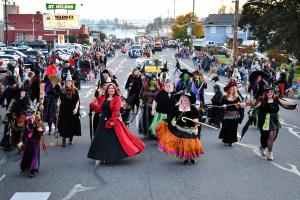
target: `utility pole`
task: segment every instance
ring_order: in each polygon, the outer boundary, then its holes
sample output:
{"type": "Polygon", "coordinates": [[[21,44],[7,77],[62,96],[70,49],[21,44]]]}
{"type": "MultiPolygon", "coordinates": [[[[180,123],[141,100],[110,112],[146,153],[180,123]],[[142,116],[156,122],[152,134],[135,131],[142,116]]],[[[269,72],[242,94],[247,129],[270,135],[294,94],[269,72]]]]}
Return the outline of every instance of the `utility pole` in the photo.
{"type": "Polygon", "coordinates": [[[193,28],[193,21],[195,17],[195,0],[193,0],[193,9],[191,23],[191,47],[193,50],[193,36],[194,38],[193,33],[194,29],[193,28]]]}
{"type": "Polygon", "coordinates": [[[5,43],[7,47],[8,43],[8,23],[7,8],[7,0],[4,0],[5,2],[4,6],[5,5],[4,12],[5,18],[4,16],[5,24],[5,43]]]}
{"type": "Polygon", "coordinates": [[[239,5],[239,0],[235,0],[235,5],[234,22],[234,27],[233,44],[232,61],[233,66],[235,64],[237,59],[238,43],[238,21],[239,5]]]}
{"type": "Polygon", "coordinates": [[[35,39],[35,31],[34,28],[35,30],[34,23],[35,19],[34,21],[34,14],[32,19],[33,31],[32,29],[33,37],[33,42],[35,39]]]}
{"type": "Polygon", "coordinates": [[[166,28],[167,33],[166,36],[167,34],[167,38],[168,40],[168,36],[169,28],[168,30],[169,26],[169,8],[168,11],[167,24],[166,23],[167,28],[166,26],[167,30],[166,28]]]}
{"type": "Polygon", "coordinates": [[[176,18],[175,11],[175,0],[174,1],[174,12],[173,10],[174,14],[174,23],[175,21],[175,16],[176,18]]]}

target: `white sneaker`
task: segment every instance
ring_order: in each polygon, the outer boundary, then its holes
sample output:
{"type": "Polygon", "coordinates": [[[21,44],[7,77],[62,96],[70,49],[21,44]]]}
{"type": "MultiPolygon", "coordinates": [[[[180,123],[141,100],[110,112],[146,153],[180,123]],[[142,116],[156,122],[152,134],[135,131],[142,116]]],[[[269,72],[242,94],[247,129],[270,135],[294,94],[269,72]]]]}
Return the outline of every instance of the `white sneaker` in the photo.
{"type": "Polygon", "coordinates": [[[266,156],[267,150],[267,148],[264,148],[260,147],[260,151],[262,156],[266,156]]]}
{"type": "Polygon", "coordinates": [[[100,160],[96,160],[95,163],[95,167],[98,167],[96,166],[100,164],[100,160]]]}
{"type": "Polygon", "coordinates": [[[268,160],[272,161],[274,159],[273,154],[272,152],[268,152],[268,160]]]}

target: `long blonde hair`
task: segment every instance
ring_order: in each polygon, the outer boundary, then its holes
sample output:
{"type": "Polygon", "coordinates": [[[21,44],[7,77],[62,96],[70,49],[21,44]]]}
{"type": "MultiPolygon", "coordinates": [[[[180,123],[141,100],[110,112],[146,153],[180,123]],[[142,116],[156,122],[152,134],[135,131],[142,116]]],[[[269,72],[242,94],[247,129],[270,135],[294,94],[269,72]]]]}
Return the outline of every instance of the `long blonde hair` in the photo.
{"type": "Polygon", "coordinates": [[[226,93],[227,99],[230,95],[230,89],[233,88],[234,88],[234,92],[233,97],[235,99],[238,97],[237,86],[231,86],[231,87],[227,89],[226,93]]]}

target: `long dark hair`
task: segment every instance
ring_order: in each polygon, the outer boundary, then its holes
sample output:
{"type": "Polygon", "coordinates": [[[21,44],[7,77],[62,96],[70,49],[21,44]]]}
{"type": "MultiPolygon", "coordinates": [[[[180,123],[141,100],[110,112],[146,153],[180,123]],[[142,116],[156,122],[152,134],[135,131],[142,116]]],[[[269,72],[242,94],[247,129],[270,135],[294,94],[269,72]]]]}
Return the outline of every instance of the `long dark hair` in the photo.
{"type": "Polygon", "coordinates": [[[110,86],[113,86],[115,90],[115,92],[114,96],[120,96],[120,94],[119,90],[115,84],[113,83],[108,83],[106,88],[104,92],[104,95],[106,99],[109,97],[108,90],[110,86]]]}
{"type": "MultiPolygon", "coordinates": [[[[268,103],[268,99],[267,95],[270,90],[267,90],[267,92],[266,90],[260,100],[262,105],[263,106],[267,104],[268,103]]],[[[279,101],[277,95],[276,97],[275,92],[272,88],[271,90],[273,91],[273,97],[272,97],[274,101],[274,102],[278,102],[279,101]]]]}

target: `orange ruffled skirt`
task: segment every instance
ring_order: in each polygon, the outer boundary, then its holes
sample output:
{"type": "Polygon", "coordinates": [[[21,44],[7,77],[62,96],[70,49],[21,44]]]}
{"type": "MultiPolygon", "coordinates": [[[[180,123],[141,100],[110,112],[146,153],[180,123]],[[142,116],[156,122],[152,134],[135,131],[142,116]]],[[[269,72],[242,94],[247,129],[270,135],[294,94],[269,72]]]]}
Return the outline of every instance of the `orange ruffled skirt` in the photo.
{"type": "Polygon", "coordinates": [[[193,134],[185,133],[176,129],[172,130],[169,129],[168,124],[166,121],[162,121],[157,125],[156,130],[158,141],[158,149],[163,152],[164,152],[169,155],[179,157],[177,158],[186,159],[192,159],[199,158],[204,152],[201,142],[197,136],[193,134]]]}

